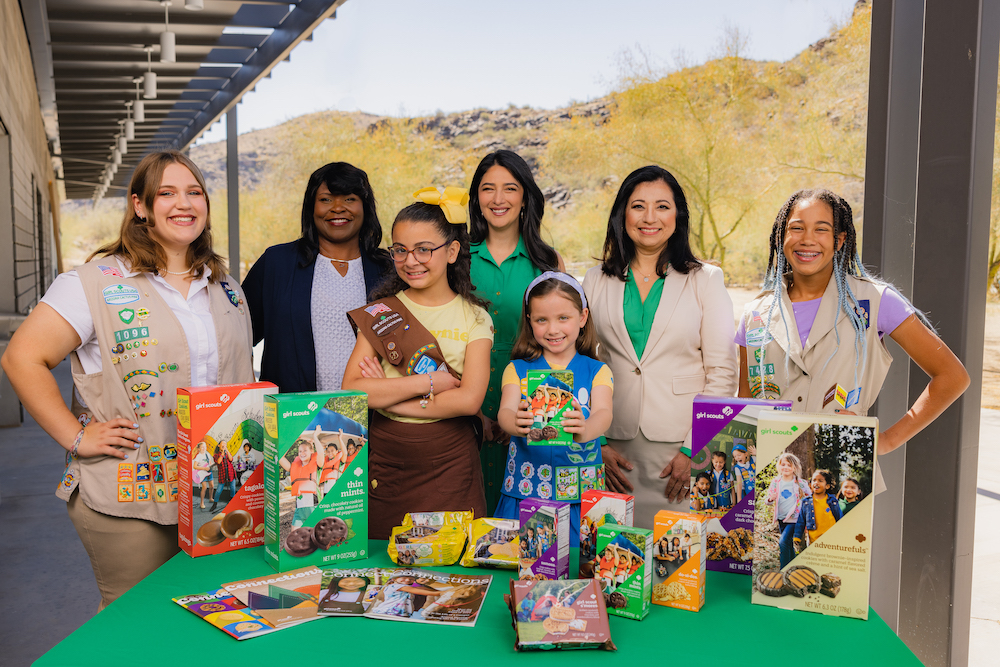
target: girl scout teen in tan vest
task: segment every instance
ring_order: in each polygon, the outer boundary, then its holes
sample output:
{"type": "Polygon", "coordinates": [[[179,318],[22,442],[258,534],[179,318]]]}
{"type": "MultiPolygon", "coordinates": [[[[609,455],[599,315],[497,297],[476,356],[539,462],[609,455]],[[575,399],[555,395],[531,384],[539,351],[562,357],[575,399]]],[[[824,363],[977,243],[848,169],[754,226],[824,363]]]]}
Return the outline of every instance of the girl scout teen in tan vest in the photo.
{"type": "Polygon", "coordinates": [[[969,377],[960,361],[930,328],[926,319],[890,285],[869,275],[858,258],[852,211],[847,201],[827,190],[805,190],[795,193],[780,210],[771,233],[769,262],[762,293],[745,307],[735,342],[740,346],[740,396],[776,398],[793,401],[793,410],[815,412],[826,411],[866,414],[877,397],[892,359],[881,340],[888,333],[932,379],[904,417],[879,434],[879,454],[889,453],[915,435],[942,413],[969,385],[969,377]]]}
{"type": "Polygon", "coordinates": [[[176,388],[252,381],[250,320],[238,283],[226,273],[224,262],[212,249],[208,198],[202,174],[190,160],[176,151],[147,155],[136,168],[129,187],[129,199],[119,238],[98,250],[87,264],[58,278],[13,337],[2,362],[22,403],[36,420],[67,452],[67,467],[56,494],[68,502],[69,514],[91,559],[104,607],[177,553],[176,388]],[[75,388],[72,412],[66,408],[50,369],[70,354],[75,388]]]}

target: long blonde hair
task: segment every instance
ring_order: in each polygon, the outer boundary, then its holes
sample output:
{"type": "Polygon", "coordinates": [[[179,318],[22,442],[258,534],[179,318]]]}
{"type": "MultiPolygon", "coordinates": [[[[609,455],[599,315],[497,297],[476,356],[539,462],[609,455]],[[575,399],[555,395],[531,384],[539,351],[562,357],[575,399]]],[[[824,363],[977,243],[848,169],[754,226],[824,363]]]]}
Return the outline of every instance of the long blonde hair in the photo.
{"type": "Polygon", "coordinates": [[[191,275],[200,279],[206,266],[211,272],[210,281],[216,283],[223,279],[227,271],[226,262],[213,250],[212,243],[209,197],[204,178],[200,170],[191,159],[178,151],[168,150],[148,154],[140,162],[133,173],[126,198],[126,207],[118,238],[102,246],[87,258],[88,262],[99,256],[119,256],[128,263],[132,271],[154,273],[166,270],[167,263],[165,253],[157,241],[150,236],[149,229],[154,225],[153,221],[142,218],[135,212],[132,200],[132,195],[136,195],[147,211],[151,211],[166,168],[171,164],[179,164],[187,168],[198,182],[204,193],[208,214],[205,228],[200,236],[187,247],[187,258],[191,275]]]}

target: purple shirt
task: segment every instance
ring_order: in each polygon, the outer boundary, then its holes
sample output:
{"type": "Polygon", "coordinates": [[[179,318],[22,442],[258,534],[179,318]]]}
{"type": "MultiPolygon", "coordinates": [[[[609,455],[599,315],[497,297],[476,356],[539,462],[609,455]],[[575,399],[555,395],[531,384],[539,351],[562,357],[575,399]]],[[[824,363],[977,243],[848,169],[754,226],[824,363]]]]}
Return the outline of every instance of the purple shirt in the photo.
{"type": "MultiPolygon", "coordinates": [[[[891,334],[907,317],[915,312],[912,306],[891,289],[886,289],[883,293],[880,303],[877,325],[880,338],[887,334],[891,334]]],[[[800,343],[804,347],[819,309],[822,299],[812,300],[792,303],[795,320],[800,336],[800,343]]],[[[745,318],[741,318],[734,340],[740,347],[747,347],[745,318]]]]}

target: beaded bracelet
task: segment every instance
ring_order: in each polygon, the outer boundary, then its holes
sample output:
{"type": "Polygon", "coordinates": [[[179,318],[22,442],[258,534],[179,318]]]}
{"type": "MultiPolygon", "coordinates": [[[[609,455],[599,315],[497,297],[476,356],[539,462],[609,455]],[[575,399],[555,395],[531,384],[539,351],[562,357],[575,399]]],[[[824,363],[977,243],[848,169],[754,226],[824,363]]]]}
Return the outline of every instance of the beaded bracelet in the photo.
{"type": "Polygon", "coordinates": [[[78,450],[84,436],[85,430],[86,429],[82,428],[81,429],[76,436],[70,451],[71,456],[78,458],[78,450]]]}
{"type": "Polygon", "coordinates": [[[430,389],[429,393],[425,395],[421,398],[420,403],[421,408],[426,409],[429,402],[433,400],[434,396],[433,389],[433,379],[432,375],[428,374],[430,382],[430,389]]]}

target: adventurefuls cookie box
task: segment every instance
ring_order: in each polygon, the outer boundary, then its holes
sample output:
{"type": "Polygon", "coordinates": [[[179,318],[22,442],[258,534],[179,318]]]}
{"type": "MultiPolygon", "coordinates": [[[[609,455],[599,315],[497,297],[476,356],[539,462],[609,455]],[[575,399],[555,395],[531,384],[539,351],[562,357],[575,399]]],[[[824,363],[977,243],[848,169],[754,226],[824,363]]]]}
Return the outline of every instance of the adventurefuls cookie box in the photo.
{"type": "Polygon", "coordinates": [[[877,418],[847,415],[770,412],[762,413],[758,421],[758,459],[763,465],[758,468],[757,489],[761,492],[755,500],[755,546],[752,603],[864,619],[868,618],[875,466],[878,434],[877,418]]]}
{"type": "Polygon", "coordinates": [[[783,401],[717,397],[698,394],[693,403],[691,488],[690,511],[708,517],[706,550],[709,570],[750,574],[753,546],[754,487],[756,470],[757,419],[762,410],[791,410],[791,401],[783,401]]]}
{"type": "Polygon", "coordinates": [[[283,571],[311,564],[329,565],[368,557],[368,420],[367,397],[363,392],[337,391],[266,395],[264,406],[265,440],[264,458],[265,474],[265,560],[276,570],[283,571]]]}
{"type": "Polygon", "coordinates": [[[178,545],[191,556],[201,556],[261,545],[264,541],[263,447],[263,402],[265,394],[275,391],[277,386],[269,382],[177,389],[177,461],[172,472],[170,460],[165,462],[165,471],[153,470],[154,489],[164,482],[169,493],[173,484],[178,501],[178,545]]]}

